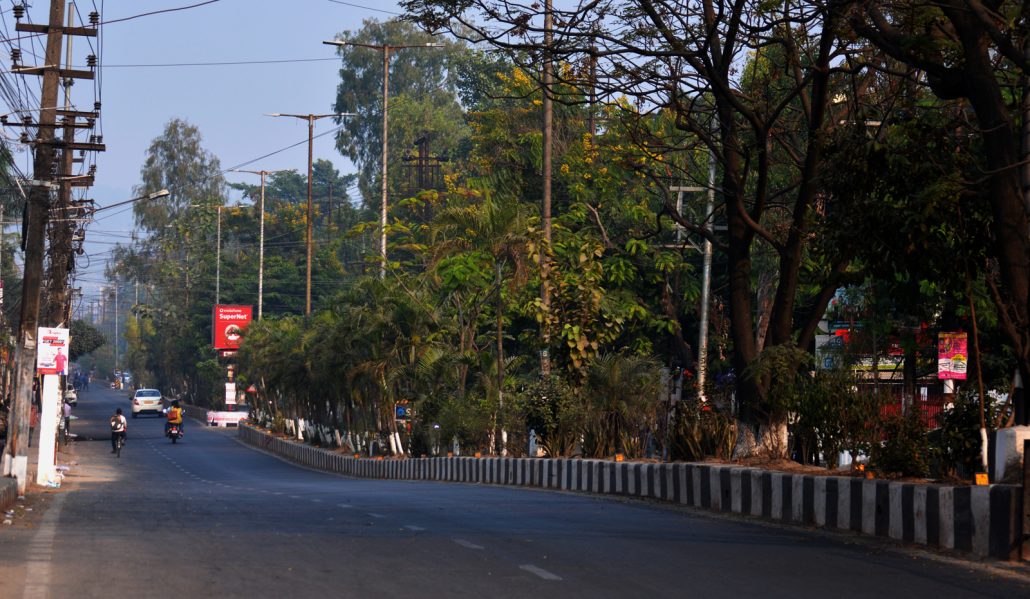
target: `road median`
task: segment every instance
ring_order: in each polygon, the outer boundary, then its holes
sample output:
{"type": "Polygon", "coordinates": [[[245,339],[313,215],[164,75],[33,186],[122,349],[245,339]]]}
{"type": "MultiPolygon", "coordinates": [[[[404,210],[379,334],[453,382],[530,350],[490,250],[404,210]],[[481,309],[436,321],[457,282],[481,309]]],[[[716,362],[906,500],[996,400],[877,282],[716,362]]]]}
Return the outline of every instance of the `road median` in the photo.
{"type": "Polygon", "coordinates": [[[246,424],[240,424],[239,437],[244,442],[304,466],[333,473],[368,478],[462,482],[535,487],[569,491],[648,498],[708,510],[821,529],[846,531],[971,555],[978,558],[1018,559],[1022,530],[1022,487],[1016,485],[956,486],[778,472],[724,464],[619,462],[587,459],[442,457],[399,459],[360,458],[282,438],[246,424]]]}

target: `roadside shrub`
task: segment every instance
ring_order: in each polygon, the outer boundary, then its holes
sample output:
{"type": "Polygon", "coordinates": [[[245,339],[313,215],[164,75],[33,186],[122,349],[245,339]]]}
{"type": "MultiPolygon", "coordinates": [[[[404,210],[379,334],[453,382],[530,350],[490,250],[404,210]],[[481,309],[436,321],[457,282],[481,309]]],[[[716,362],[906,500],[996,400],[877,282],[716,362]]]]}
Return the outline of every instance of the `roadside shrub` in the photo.
{"type": "Polygon", "coordinates": [[[734,418],[693,401],[684,401],[679,403],[674,414],[674,419],[670,436],[670,456],[672,460],[699,461],[709,456],[721,459],[728,459],[732,454],[733,448],[737,441],[738,431],[734,418]]]}
{"type": "Polygon", "coordinates": [[[928,475],[933,455],[933,450],[928,443],[927,430],[920,411],[916,409],[910,409],[906,414],[889,416],[881,422],[880,430],[884,441],[872,445],[870,456],[873,466],[887,477],[924,477],[928,475]]]}
{"type": "Polygon", "coordinates": [[[554,457],[571,456],[575,453],[583,428],[583,415],[582,402],[575,392],[562,377],[555,375],[542,379],[534,379],[529,381],[513,394],[509,395],[508,412],[505,417],[505,422],[522,423],[525,432],[524,443],[528,443],[528,432],[533,429],[537,434],[538,443],[547,455],[554,457]]]}
{"type": "Polygon", "coordinates": [[[660,365],[654,358],[625,353],[612,353],[595,357],[586,368],[586,377],[579,391],[584,411],[583,426],[583,450],[585,455],[593,457],[609,457],[620,452],[629,457],[638,457],[644,454],[647,444],[646,440],[658,430],[659,408],[664,406],[660,399],[664,386],[660,365]]]}
{"type": "MultiPolygon", "coordinates": [[[[961,478],[969,478],[980,469],[981,458],[980,413],[979,399],[975,392],[970,391],[961,393],[956,397],[953,407],[943,412],[938,419],[939,429],[930,434],[930,439],[938,457],[937,466],[935,474],[945,477],[954,476],[961,478]]],[[[994,405],[989,401],[986,406],[986,418],[989,434],[994,428],[994,405]]]]}

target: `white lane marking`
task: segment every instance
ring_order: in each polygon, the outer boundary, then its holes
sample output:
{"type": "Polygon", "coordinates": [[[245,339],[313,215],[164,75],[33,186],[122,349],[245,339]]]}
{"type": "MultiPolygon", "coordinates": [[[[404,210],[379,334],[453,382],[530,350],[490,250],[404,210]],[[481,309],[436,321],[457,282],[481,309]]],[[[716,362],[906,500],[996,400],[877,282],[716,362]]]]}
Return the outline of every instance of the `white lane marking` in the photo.
{"type": "Polygon", "coordinates": [[[311,501],[314,503],[322,503],[322,500],[320,499],[312,499],[311,501]]]}
{"type": "Polygon", "coordinates": [[[374,518],[382,519],[386,517],[386,516],[381,514],[375,513],[368,513],[367,515],[374,518]]]}
{"type": "Polygon", "coordinates": [[[49,580],[51,576],[51,565],[53,561],[53,547],[57,532],[57,525],[63,504],[68,495],[64,493],[54,495],[54,501],[42,518],[38,529],[30,542],[27,552],[31,555],[25,569],[25,584],[22,595],[23,599],[45,598],[50,595],[49,580]]]}
{"type": "Polygon", "coordinates": [[[413,525],[405,525],[404,528],[417,532],[419,531],[423,531],[427,530],[425,528],[413,525]]]}
{"type": "Polygon", "coordinates": [[[291,499],[297,500],[301,499],[301,497],[294,495],[289,495],[291,496],[287,496],[291,499]]]}
{"type": "Polygon", "coordinates": [[[476,550],[480,550],[484,549],[484,547],[463,539],[452,539],[455,543],[460,545],[466,548],[476,550]]]}
{"type": "Polygon", "coordinates": [[[339,504],[336,506],[342,508],[347,509],[351,508],[354,506],[347,504],[339,504]]]}
{"type": "Polygon", "coordinates": [[[531,564],[525,564],[519,566],[520,569],[531,573],[545,580],[557,581],[562,580],[562,578],[550,572],[531,564]]]}

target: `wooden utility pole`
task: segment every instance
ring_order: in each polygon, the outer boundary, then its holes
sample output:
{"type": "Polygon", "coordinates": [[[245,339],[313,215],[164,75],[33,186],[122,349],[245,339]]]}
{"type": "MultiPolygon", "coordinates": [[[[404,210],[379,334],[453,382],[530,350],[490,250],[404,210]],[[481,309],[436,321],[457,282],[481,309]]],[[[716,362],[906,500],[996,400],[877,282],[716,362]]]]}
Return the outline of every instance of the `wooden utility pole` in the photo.
{"type": "Polygon", "coordinates": [[[96,35],[96,28],[67,28],[62,25],[66,5],[64,0],[51,0],[48,24],[42,25],[18,22],[15,29],[20,32],[45,33],[47,37],[43,66],[30,68],[13,67],[13,73],[38,74],[43,76],[33,170],[33,179],[28,197],[24,242],[24,268],[20,326],[15,354],[16,376],[7,442],[2,460],[3,475],[17,477],[19,494],[24,494],[27,484],[27,451],[30,405],[33,399],[32,384],[36,350],[42,276],[48,214],[50,206],[50,181],[55,163],[55,132],[58,92],[61,77],[92,77],[92,72],[83,73],[60,68],[62,43],[64,34],[96,35]]]}
{"type": "Polygon", "coordinates": [[[312,189],[313,167],[313,129],[315,120],[332,117],[354,116],[350,113],[316,114],[296,114],[272,113],[267,116],[280,117],[292,117],[306,120],[308,124],[308,148],[307,181],[306,240],[306,251],[307,255],[306,266],[306,290],[305,315],[310,315],[311,311],[312,276],[313,228],[313,206],[312,189]]]}
{"type": "MultiPolygon", "coordinates": [[[[48,288],[46,294],[44,324],[48,326],[57,326],[63,322],[68,326],[71,301],[69,286],[69,276],[74,266],[73,238],[78,217],[82,216],[84,209],[72,204],[72,188],[92,186],[92,174],[73,176],[72,169],[76,162],[83,162],[83,158],[74,158],[75,148],[86,149],[75,143],[75,133],[77,129],[93,129],[97,113],[72,111],[71,90],[75,76],[72,67],[72,40],[68,39],[65,49],[65,67],[60,74],[63,79],[64,97],[64,109],[57,111],[63,131],[60,147],[62,151],[59,173],[57,202],[51,211],[53,218],[50,229],[50,262],[47,276],[48,288]]],[[[74,31],[75,4],[71,2],[68,7],[68,19],[66,31],[74,31]]],[[[90,58],[91,71],[81,73],[86,78],[92,77],[93,58],[90,58]]]]}
{"type": "Polygon", "coordinates": [[[549,254],[551,246],[551,210],[553,114],[553,103],[550,96],[552,84],[552,58],[551,53],[553,17],[551,0],[546,0],[545,5],[543,80],[543,148],[542,165],[543,188],[541,212],[543,233],[543,244],[540,251],[541,293],[541,307],[544,313],[542,325],[542,349],[540,355],[540,363],[541,375],[546,376],[550,374],[551,364],[549,353],[550,335],[549,325],[550,315],[550,265],[549,254]]]}

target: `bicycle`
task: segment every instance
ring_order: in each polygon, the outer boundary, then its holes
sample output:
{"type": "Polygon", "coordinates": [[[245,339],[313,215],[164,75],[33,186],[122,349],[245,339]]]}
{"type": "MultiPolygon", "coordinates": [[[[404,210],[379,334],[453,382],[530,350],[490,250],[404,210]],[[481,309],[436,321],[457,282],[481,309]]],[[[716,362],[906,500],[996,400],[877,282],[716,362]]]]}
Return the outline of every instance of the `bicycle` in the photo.
{"type": "Polygon", "coordinates": [[[115,449],[116,457],[120,459],[120,453],[125,441],[125,436],[123,432],[116,437],[115,442],[115,449]]]}

